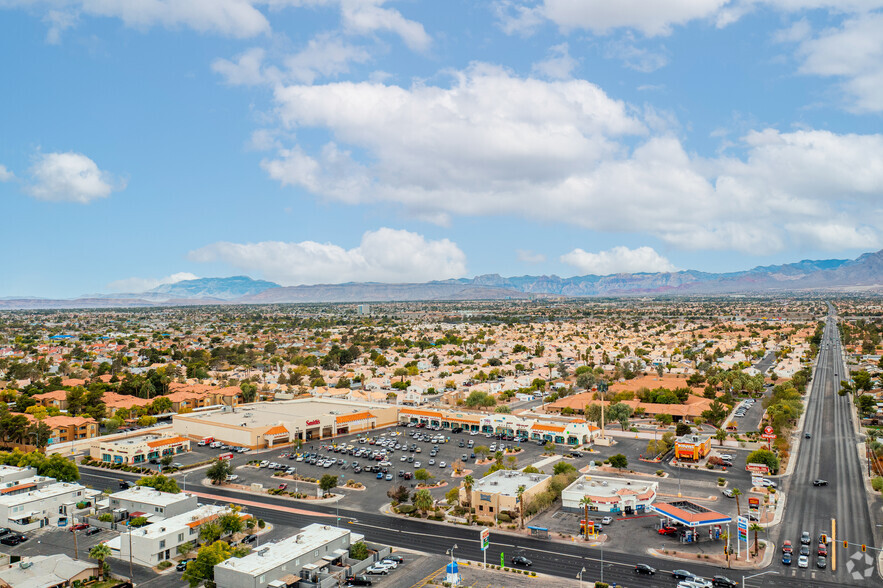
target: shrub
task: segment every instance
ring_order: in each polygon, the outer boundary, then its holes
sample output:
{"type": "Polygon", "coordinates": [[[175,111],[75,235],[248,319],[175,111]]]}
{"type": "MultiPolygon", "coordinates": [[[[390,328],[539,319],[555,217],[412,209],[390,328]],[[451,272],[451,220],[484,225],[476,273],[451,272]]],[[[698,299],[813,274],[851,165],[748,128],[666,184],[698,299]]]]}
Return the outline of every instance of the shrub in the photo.
{"type": "Polygon", "coordinates": [[[111,513],[104,513],[100,515],[99,515],[98,519],[100,522],[104,522],[109,523],[113,522],[113,517],[111,513]]]}
{"type": "Polygon", "coordinates": [[[167,569],[173,565],[171,561],[165,560],[157,564],[157,568],[161,570],[167,569]]]}
{"type": "Polygon", "coordinates": [[[511,522],[512,519],[508,514],[502,513],[497,517],[500,522],[511,522]]]}
{"type": "Polygon", "coordinates": [[[664,475],[664,471],[660,469],[656,471],[656,475],[662,477],[664,475]]]}
{"type": "Polygon", "coordinates": [[[594,586],[596,587],[594,588],[609,588],[609,586],[608,584],[603,582],[597,581],[594,586]]]}
{"type": "Polygon", "coordinates": [[[403,504],[398,507],[398,512],[402,514],[410,514],[416,511],[418,509],[412,504],[403,504]]]}
{"type": "Polygon", "coordinates": [[[874,478],[871,481],[872,488],[876,491],[883,491],[883,477],[878,476],[874,478]]]}

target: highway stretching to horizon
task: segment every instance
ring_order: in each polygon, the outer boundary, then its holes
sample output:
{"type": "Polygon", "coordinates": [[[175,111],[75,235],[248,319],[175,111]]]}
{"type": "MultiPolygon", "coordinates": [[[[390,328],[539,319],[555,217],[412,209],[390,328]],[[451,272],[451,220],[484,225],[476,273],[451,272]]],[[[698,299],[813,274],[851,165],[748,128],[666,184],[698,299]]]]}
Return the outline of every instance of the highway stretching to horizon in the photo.
{"type": "MultiPolygon", "coordinates": [[[[741,582],[742,577],[767,572],[746,582],[745,586],[788,586],[810,588],[836,585],[849,586],[879,586],[881,582],[872,553],[861,554],[860,544],[874,545],[874,525],[881,523],[878,508],[872,521],[865,492],[851,415],[852,401],[837,394],[843,370],[842,354],[833,306],[830,311],[817,361],[818,366],[806,402],[805,429],[813,438],[801,439],[794,474],[778,480],[788,493],[783,521],[769,533],[777,539],[772,564],[763,570],[730,570],[704,564],[656,558],[642,553],[630,553],[589,547],[581,543],[553,541],[492,531],[487,563],[499,563],[501,551],[507,561],[516,554],[531,558],[535,572],[574,579],[585,566],[584,580],[599,580],[604,559],[603,581],[627,586],[674,587],[670,571],[682,567],[709,578],[720,574],[741,582]],[[837,550],[837,570],[823,570],[815,569],[815,541],[821,532],[830,533],[832,517],[837,520],[837,541],[846,539],[855,545],[837,550]],[[790,539],[797,549],[804,529],[813,535],[811,566],[805,570],[797,570],[796,559],[790,568],[781,564],[778,553],[783,539],[790,539]],[[658,569],[656,577],[639,576],[634,573],[635,563],[646,563],[658,569]],[[811,484],[814,478],[828,479],[830,486],[817,488],[811,484]]],[[[453,526],[348,509],[326,504],[312,504],[218,488],[191,485],[191,490],[200,494],[202,503],[248,502],[247,511],[274,524],[298,528],[314,522],[329,524],[338,520],[373,542],[444,556],[456,543],[456,558],[482,562],[479,546],[479,527],[453,526]]],[[[82,483],[116,492],[120,478],[134,480],[139,476],[113,471],[81,468],[82,483]]]]}

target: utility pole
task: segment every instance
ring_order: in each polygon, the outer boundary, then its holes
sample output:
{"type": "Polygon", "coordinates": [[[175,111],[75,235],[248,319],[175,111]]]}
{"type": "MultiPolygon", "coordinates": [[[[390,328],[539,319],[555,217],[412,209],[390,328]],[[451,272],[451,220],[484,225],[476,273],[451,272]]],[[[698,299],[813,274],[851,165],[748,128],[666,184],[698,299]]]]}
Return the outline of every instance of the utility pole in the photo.
{"type": "Polygon", "coordinates": [[[132,528],[129,524],[129,557],[130,577],[130,581],[134,583],[133,561],[132,546],[132,528]]]}
{"type": "MultiPolygon", "coordinates": [[[[74,552],[75,554],[74,559],[77,560],[78,558],[78,552],[77,535],[77,531],[73,529],[72,535],[73,533],[74,547],[74,552]]],[[[72,525],[73,523],[73,517],[71,517],[72,525]]]]}

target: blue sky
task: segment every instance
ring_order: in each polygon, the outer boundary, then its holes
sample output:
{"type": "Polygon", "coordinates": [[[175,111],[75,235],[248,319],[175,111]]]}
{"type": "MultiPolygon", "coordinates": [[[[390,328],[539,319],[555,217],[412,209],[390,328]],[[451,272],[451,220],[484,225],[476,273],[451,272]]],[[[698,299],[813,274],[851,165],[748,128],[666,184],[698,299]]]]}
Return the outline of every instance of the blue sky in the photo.
{"type": "Polygon", "coordinates": [[[619,0],[513,0],[484,2],[399,0],[0,0],[0,51],[4,84],[0,97],[0,241],[4,271],[0,295],[73,296],[92,292],[137,291],[187,277],[243,274],[287,284],[357,281],[419,281],[490,273],[572,275],[683,269],[729,271],[808,258],[851,257],[883,247],[883,133],[883,0],[619,0]]]}

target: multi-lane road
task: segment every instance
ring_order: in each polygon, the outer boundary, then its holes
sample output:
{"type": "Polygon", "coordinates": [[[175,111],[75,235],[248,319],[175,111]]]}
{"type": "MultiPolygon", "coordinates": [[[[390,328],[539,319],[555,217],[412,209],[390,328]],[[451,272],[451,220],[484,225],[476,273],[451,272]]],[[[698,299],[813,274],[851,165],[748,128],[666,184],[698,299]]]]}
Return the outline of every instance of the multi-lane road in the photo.
{"type": "Polygon", "coordinates": [[[809,569],[783,568],[787,576],[797,578],[829,578],[840,585],[859,586],[881,586],[881,579],[876,573],[875,550],[861,551],[861,545],[874,546],[876,524],[883,523],[876,508],[873,518],[869,509],[857,447],[860,440],[854,429],[852,415],[854,408],[850,396],[839,396],[840,381],[849,378],[844,371],[843,356],[834,308],[829,305],[829,313],[821,342],[815,374],[807,402],[804,429],[812,438],[799,437],[800,447],[794,472],[785,482],[784,488],[787,493],[787,506],[777,534],[779,546],[786,538],[798,545],[802,531],[808,531],[813,537],[811,562],[809,569]],[[816,566],[816,540],[821,533],[831,534],[836,531],[836,544],[828,547],[835,552],[828,557],[829,569],[819,570],[816,566]],[[828,481],[828,486],[815,487],[812,482],[818,478],[828,481]],[[851,544],[843,549],[842,540],[846,540],[851,544]],[[835,557],[837,570],[830,569],[835,557]]]}
{"type": "MultiPolygon", "coordinates": [[[[801,533],[806,529],[816,538],[821,532],[831,533],[831,519],[836,519],[837,537],[837,569],[820,570],[815,568],[815,556],[811,560],[811,567],[805,570],[781,565],[777,556],[764,575],[747,582],[746,586],[788,586],[810,588],[835,585],[850,586],[880,586],[872,551],[862,555],[859,545],[872,545],[879,514],[872,519],[864,492],[861,467],[856,449],[857,438],[852,425],[850,398],[838,396],[840,378],[844,378],[842,356],[833,308],[824,333],[815,375],[807,401],[805,431],[811,434],[811,439],[801,439],[794,474],[781,480],[788,495],[781,526],[772,532],[777,547],[787,538],[798,546],[801,533]],[[814,488],[811,481],[817,478],[828,479],[829,487],[814,488]],[[845,539],[854,545],[844,549],[841,542],[845,539]]],[[[256,496],[220,488],[189,486],[189,490],[201,493],[203,502],[249,502],[248,511],[275,524],[298,528],[313,522],[335,522],[335,517],[376,542],[443,555],[456,544],[456,557],[477,561],[482,561],[477,528],[454,527],[415,520],[391,518],[380,514],[286,500],[268,496],[256,496]]],[[[739,581],[744,573],[700,564],[687,564],[646,556],[643,546],[628,552],[589,548],[582,544],[552,541],[493,532],[486,561],[498,563],[502,551],[507,560],[514,555],[524,555],[533,561],[533,571],[573,579],[584,566],[584,579],[600,579],[603,558],[603,580],[627,586],[670,587],[675,585],[667,571],[685,567],[708,578],[721,573],[739,581]],[[640,562],[656,567],[661,572],[655,577],[635,576],[634,565],[640,562]]],[[[128,475],[82,468],[83,482],[97,488],[117,489],[119,478],[136,479],[128,475]]],[[[757,570],[748,570],[743,575],[757,574],[757,570]]]]}

